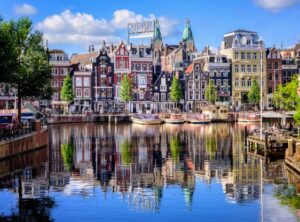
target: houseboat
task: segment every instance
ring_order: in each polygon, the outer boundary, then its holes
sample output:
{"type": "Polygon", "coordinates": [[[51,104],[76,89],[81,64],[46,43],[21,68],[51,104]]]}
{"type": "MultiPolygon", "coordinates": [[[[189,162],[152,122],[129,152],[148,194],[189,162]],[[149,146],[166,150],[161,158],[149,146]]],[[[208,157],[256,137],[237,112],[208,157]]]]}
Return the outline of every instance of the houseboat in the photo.
{"type": "Polygon", "coordinates": [[[158,125],[162,123],[161,119],[156,115],[149,115],[141,114],[137,114],[133,116],[132,115],[131,120],[132,122],[137,124],[148,125],[158,125]]]}
{"type": "Polygon", "coordinates": [[[229,122],[233,120],[230,118],[229,117],[229,111],[228,107],[219,105],[208,104],[206,105],[200,106],[195,108],[195,113],[200,113],[206,115],[211,121],[212,122],[229,122]]]}

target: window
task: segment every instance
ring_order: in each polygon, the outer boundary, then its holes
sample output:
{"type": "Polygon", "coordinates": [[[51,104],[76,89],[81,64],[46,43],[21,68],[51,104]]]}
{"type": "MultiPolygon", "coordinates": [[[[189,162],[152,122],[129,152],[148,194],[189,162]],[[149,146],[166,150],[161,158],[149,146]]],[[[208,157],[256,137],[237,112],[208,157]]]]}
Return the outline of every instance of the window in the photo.
{"type": "Polygon", "coordinates": [[[139,99],[142,100],[144,99],[144,93],[139,93],[139,99]]]}
{"type": "Polygon", "coordinates": [[[257,65],[253,65],[253,72],[257,72],[257,65]]]}
{"type": "Polygon", "coordinates": [[[154,101],[159,101],[159,93],[154,93],[154,101]]]}
{"type": "Polygon", "coordinates": [[[189,99],[192,100],[193,98],[193,93],[191,91],[189,94],[189,99]]]}
{"type": "Polygon", "coordinates": [[[241,59],[245,59],[245,53],[243,51],[241,54],[241,59]]]}
{"type": "Polygon", "coordinates": [[[76,86],[82,86],[82,77],[76,77],[76,86]]]}
{"type": "Polygon", "coordinates": [[[58,69],[56,68],[52,68],[52,74],[54,75],[58,75],[58,69]]]}
{"type": "Polygon", "coordinates": [[[272,69],[272,63],[270,62],[268,62],[268,69],[272,69]]]}
{"type": "Polygon", "coordinates": [[[250,61],[251,57],[251,53],[247,53],[247,59],[249,59],[250,61]]]}
{"type": "Polygon", "coordinates": [[[241,65],[241,72],[245,72],[245,65],[241,65]]]}
{"type": "Polygon", "coordinates": [[[245,78],[242,78],[241,82],[242,80],[242,86],[245,86],[245,78]]]}
{"type": "Polygon", "coordinates": [[[249,39],[247,39],[247,45],[250,45],[251,44],[251,40],[249,39]]]}
{"type": "Polygon", "coordinates": [[[216,84],[217,86],[221,86],[221,80],[219,79],[217,79],[216,84]]]}
{"type": "Polygon", "coordinates": [[[247,65],[247,72],[251,72],[251,65],[247,65]]]}
{"type": "Polygon", "coordinates": [[[76,97],[82,97],[82,90],[80,89],[76,89],[76,97]]]}
{"type": "Polygon", "coordinates": [[[119,67],[120,69],[124,69],[125,67],[125,62],[123,61],[119,61],[119,67]]]}
{"type": "Polygon", "coordinates": [[[64,75],[62,76],[67,75],[67,68],[61,68],[60,72],[61,70],[61,75],[64,75]]]}
{"type": "Polygon", "coordinates": [[[223,85],[226,86],[228,86],[228,80],[226,79],[223,80],[223,85]]]}
{"type": "Polygon", "coordinates": [[[139,88],[143,87],[143,88],[147,86],[147,79],[146,75],[139,75],[138,78],[139,84],[138,82],[139,88]]]}
{"type": "Polygon", "coordinates": [[[167,91],[166,78],[164,77],[162,78],[161,79],[160,91],[167,91]]]}
{"type": "Polygon", "coordinates": [[[226,72],[222,72],[222,76],[226,78],[227,76],[228,78],[228,73],[226,72]]]}
{"type": "Polygon", "coordinates": [[[61,80],[61,87],[63,87],[64,80],[61,80]]]}
{"type": "Polygon", "coordinates": [[[235,86],[239,86],[239,79],[237,78],[235,78],[235,86]]]}
{"type": "Polygon", "coordinates": [[[269,73],[268,78],[268,80],[272,81],[272,73],[269,73]]]}
{"type": "Polygon", "coordinates": [[[278,69],[278,62],[275,62],[274,65],[274,69],[278,69]]]}
{"type": "Polygon", "coordinates": [[[53,80],[53,87],[58,87],[58,83],[57,80],[53,80]]]}
{"type": "Polygon", "coordinates": [[[84,89],[84,97],[90,97],[90,89],[84,89]]]}
{"type": "Polygon", "coordinates": [[[217,77],[221,77],[221,72],[217,72],[217,77]]]}
{"type": "Polygon", "coordinates": [[[253,59],[256,60],[257,58],[257,53],[253,53],[253,59]]]}
{"type": "Polygon", "coordinates": [[[84,77],[84,87],[89,87],[90,85],[90,78],[88,77],[84,77]]]}
{"type": "Polygon", "coordinates": [[[112,96],[112,90],[113,89],[109,88],[107,90],[107,97],[111,98],[112,96]]]}
{"type": "Polygon", "coordinates": [[[239,72],[239,66],[237,65],[235,65],[235,72],[239,72]]]}
{"type": "Polygon", "coordinates": [[[248,78],[247,83],[248,88],[250,85],[251,87],[252,81],[251,83],[251,78],[248,78]]]}
{"type": "Polygon", "coordinates": [[[195,94],[195,99],[198,100],[199,100],[199,91],[196,91],[195,94]]]}
{"type": "Polygon", "coordinates": [[[53,97],[54,100],[58,100],[59,99],[58,96],[58,92],[54,92],[53,97]]]}
{"type": "Polygon", "coordinates": [[[117,83],[121,83],[122,79],[122,75],[121,74],[117,74],[117,83]]]}
{"type": "Polygon", "coordinates": [[[206,85],[206,81],[202,81],[201,84],[201,88],[204,89],[205,89],[206,85]]]}
{"type": "Polygon", "coordinates": [[[166,101],[166,95],[167,94],[163,93],[161,95],[161,101],[166,101]]]}
{"type": "Polygon", "coordinates": [[[235,52],[235,59],[239,59],[239,53],[237,52],[235,52]]]}

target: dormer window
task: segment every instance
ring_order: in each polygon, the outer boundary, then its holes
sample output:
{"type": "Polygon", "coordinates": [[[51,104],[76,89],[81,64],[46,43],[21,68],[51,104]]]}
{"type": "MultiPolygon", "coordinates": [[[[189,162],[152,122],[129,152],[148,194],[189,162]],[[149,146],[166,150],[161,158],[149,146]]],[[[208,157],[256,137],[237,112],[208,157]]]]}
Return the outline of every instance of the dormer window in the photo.
{"type": "Polygon", "coordinates": [[[251,44],[251,40],[249,39],[247,39],[247,45],[250,45],[251,44]]]}

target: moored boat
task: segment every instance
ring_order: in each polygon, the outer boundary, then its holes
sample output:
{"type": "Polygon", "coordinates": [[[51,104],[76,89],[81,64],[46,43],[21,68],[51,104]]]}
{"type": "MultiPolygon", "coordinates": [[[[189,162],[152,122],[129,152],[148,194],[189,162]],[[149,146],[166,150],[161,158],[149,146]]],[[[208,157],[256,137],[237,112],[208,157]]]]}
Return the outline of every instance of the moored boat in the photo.
{"type": "Polygon", "coordinates": [[[207,124],[211,123],[211,120],[208,115],[197,113],[193,113],[195,114],[187,114],[185,117],[185,121],[189,123],[196,124],[207,124]]]}
{"type": "Polygon", "coordinates": [[[161,120],[165,123],[170,124],[183,124],[185,121],[182,114],[176,113],[166,113],[161,116],[161,120]]]}
{"type": "Polygon", "coordinates": [[[156,115],[152,115],[139,114],[132,116],[131,119],[133,123],[145,125],[158,125],[162,123],[161,119],[156,115]]]}
{"type": "Polygon", "coordinates": [[[247,123],[248,122],[260,122],[261,118],[260,120],[260,116],[259,113],[253,112],[240,112],[238,115],[238,122],[243,122],[247,123]]]}

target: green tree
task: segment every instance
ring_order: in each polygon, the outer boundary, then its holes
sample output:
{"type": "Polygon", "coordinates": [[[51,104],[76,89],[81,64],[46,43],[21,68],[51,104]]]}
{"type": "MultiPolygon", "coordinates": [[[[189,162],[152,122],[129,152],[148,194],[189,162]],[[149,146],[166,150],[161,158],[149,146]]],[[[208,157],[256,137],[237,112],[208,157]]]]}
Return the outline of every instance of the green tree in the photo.
{"type": "Polygon", "coordinates": [[[130,165],[128,164],[132,163],[133,155],[133,149],[130,141],[126,140],[120,144],[121,151],[122,163],[126,165],[130,165]]]}
{"type": "Polygon", "coordinates": [[[61,145],[61,151],[63,159],[64,164],[68,171],[70,171],[71,170],[74,163],[73,159],[74,153],[74,148],[72,142],[70,143],[66,143],[61,145]]]}
{"type": "Polygon", "coordinates": [[[72,80],[70,76],[71,75],[67,75],[64,80],[62,89],[61,90],[61,100],[69,102],[72,102],[74,98],[74,96],[72,88],[72,80]]]}
{"type": "Polygon", "coordinates": [[[254,80],[252,84],[251,88],[247,96],[248,96],[248,98],[249,102],[256,106],[259,104],[260,98],[260,87],[257,81],[258,80],[254,80]]]}
{"type": "Polygon", "coordinates": [[[300,109],[300,98],[297,91],[299,86],[299,82],[296,74],[294,77],[293,75],[291,82],[288,83],[283,86],[284,85],[279,85],[273,97],[273,102],[277,108],[278,108],[285,111],[293,111],[297,109],[299,107],[300,109]]]}
{"type": "Polygon", "coordinates": [[[50,95],[47,92],[49,89],[51,77],[51,69],[48,60],[48,55],[47,51],[43,45],[43,34],[37,31],[32,32],[32,22],[27,18],[21,18],[16,21],[12,20],[8,22],[0,22],[0,28],[1,32],[0,43],[4,38],[7,42],[4,44],[5,48],[0,54],[7,51],[8,57],[1,61],[4,71],[1,75],[1,81],[10,83],[16,86],[18,99],[18,116],[20,121],[21,115],[21,100],[26,97],[37,98],[42,98],[50,95]]]}
{"type": "Polygon", "coordinates": [[[121,90],[120,97],[122,101],[126,103],[132,100],[133,98],[133,93],[132,89],[133,87],[132,82],[126,73],[121,82],[121,90]]]}
{"type": "Polygon", "coordinates": [[[183,99],[183,94],[181,86],[179,79],[175,76],[174,76],[172,81],[171,88],[170,97],[172,101],[176,103],[176,107],[177,107],[177,103],[182,99],[183,99]]]}
{"type": "Polygon", "coordinates": [[[178,137],[176,136],[175,136],[170,139],[170,146],[171,154],[172,158],[175,163],[179,163],[180,158],[180,154],[182,150],[182,146],[178,137]]]}
{"type": "Polygon", "coordinates": [[[215,86],[214,85],[213,80],[210,80],[208,85],[207,86],[205,93],[206,100],[213,104],[215,104],[216,99],[217,95],[215,86]]]}

